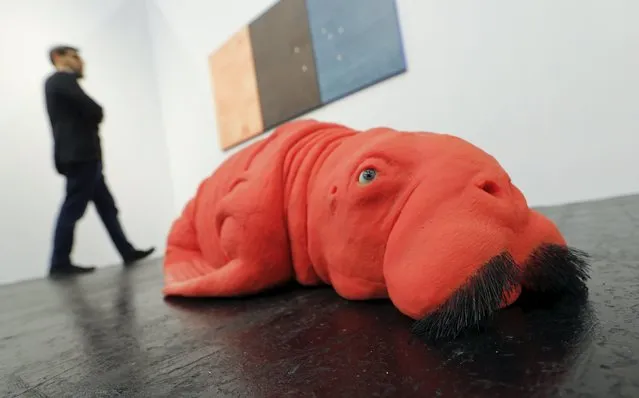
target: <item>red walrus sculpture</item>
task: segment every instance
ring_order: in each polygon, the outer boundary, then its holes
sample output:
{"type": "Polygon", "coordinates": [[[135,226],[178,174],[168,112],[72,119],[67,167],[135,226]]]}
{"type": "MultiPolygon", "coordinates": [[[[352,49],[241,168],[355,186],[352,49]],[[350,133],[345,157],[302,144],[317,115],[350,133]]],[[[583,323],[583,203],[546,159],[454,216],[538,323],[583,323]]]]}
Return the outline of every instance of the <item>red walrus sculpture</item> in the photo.
{"type": "Polygon", "coordinates": [[[584,296],[588,275],[587,254],[569,247],[552,221],[530,208],[520,190],[512,184],[508,174],[493,157],[461,138],[443,134],[399,132],[386,127],[359,132],[338,124],[304,120],[283,124],[268,137],[245,148],[227,159],[214,173],[203,181],[170,230],[164,266],[165,285],[163,291],[166,296],[219,297],[252,295],[296,279],[302,285],[330,284],[341,297],[352,300],[389,298],[399,311],[416,320],[412,331],[425,338],[454,338],[469,327],[478,327],[494,312],[513,303],[525,291],[556,295],[566,293],[584,296]]]}

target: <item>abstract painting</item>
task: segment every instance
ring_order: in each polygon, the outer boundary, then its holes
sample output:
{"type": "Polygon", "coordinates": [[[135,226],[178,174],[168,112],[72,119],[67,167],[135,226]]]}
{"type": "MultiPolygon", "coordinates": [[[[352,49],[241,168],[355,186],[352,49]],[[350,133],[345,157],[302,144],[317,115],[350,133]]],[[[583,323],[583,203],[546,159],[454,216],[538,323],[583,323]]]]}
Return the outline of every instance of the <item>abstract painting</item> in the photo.
{"type": "Polygon", "coordinates": [[[346,96],[378,82],[405,71],[406,67],[395,4],[393,0],[306,0],[317,70],[322,103],[326,104],[346,96]]]}
{"type": "Polygon", "coordinates": [[[250,29],[254,60],[265,131],[284,121],[304,113],[321,105],[315,63],[308,22],[305,0],[280,0],[267,12],[250,24],[250,29]]]}
{"type": "Polygon", "coordinates": [[[217,51],[209,57],[209,66],[213,84],[214,101],[216,105],[218,136],[219,143],[223,149],[227,149],[260,133],[264,130],[252,51],[248,26],[238,32],[217,51]]]}
{"type": "Polygon", "coordinates": [[[237,145],[285,122],[403,72],[407,70],[395,0],[280,0],[261,15],[244,27],[209,57],[209,61],[217,120],[220,146],[225,150],[237,145]]]}

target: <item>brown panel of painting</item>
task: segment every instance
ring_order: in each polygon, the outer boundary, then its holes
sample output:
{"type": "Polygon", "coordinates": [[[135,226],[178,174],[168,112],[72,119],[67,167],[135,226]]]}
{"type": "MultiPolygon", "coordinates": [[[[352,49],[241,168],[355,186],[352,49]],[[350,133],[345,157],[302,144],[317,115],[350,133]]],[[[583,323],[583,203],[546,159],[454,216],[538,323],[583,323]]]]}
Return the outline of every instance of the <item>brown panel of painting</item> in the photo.
{"type": "Polygon", "coordinates": [[[214,53],[209,56],[209,65],[212,81],[214,99],[216,110],[219,143],[223,149],[228,149],[264,131],[251,45],[251,41],[248,26],[239,31],[214,53]]]}
{"type": "Polygon", "coordinates": [[[264,126],[267,129],[300,115],[321,105],[321,101],[316,73],[311,36],[310,35],[305,0],[281,0],[249,25],[264,126]]]}

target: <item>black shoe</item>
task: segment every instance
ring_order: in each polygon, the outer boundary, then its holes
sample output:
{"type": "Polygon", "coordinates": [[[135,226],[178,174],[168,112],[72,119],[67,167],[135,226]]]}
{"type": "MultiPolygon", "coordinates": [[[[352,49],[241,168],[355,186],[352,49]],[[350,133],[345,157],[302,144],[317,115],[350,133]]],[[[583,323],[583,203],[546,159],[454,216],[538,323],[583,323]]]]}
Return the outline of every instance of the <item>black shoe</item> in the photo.
{"type": "Polygon", "coordinates": [[[155,251],[155,247],[153,247],[146,250],[135,250],[124,258],[124,265],[127,266],[132,265],[137,262],[148,257],[150,255],[155,251]]]}
{"type": "Polygon", "coordinates": [[[63,277],[76,275],[81,274],[90,273],[95,271],[96,267],[92,266],[79,266],[71,264],[67,264],[63,265],[55,265],[50,268],[49,273],[49,277],[63,277]]]}

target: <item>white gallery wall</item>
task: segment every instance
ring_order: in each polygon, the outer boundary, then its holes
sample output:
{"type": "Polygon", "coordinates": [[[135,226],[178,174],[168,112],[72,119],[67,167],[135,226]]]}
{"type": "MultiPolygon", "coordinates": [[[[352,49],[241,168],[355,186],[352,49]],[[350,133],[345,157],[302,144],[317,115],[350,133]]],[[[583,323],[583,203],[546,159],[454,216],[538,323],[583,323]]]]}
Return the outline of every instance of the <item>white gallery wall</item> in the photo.
{"type": "MultiPolygon", "coordinates": [[[[0,150],[0,181],[2,185],[2,205],[0,209],[0,284],[43,276],[47,271],[53,225],[64,191],[64,180],[55,173],[52,158],[52,139],[44,107],[43,80],[53,70],[48,60],[48,48],[55,43],[67,43],[79,46],[86,61],[86,78],[82,85],[105,108],[105,121],[101,127],[107,180],[119,206],[124,227],[134,244],[145,247],[156,245],[162,251],[174,207],[168,155],[160,110],[147,21],[147,9],[145,1],[109,0],[30,0],[25,2],[5,1],[0,2],[0,150]]],[[[77,231],[74,260],[79,263],[103,266],[121,261],[91,204],[77,231]]]]}
{"type": "MultiPolygon", "coordinates": [[[[362,129],[381,125],[410,130],[426,130],[452,133],[470,140],[495,155],[507,169],[533,205],[555,204],[639,192],[639,177],[637,169],[639,118],[637,111],[639,104],[639,26],[633,18],[639,14],[639,2],[631,0],[586,1],[568,0],[507,1],[503,0],[397,0],[409,72],[310,113],[308,117],[344,123],[362,129]]],[[[206,58],[237,30],[267,9],[274,1],[264,0],[179,2],[174,0],[147,0],[164,124],[171,158],[177,209],[194,193],[197,183],[228,155],[220,150],[217,142],[215,117],[206,58]]]]}
{"type": "MultiPolygon", "coordinates": [[[[639,3],[631,0],[583,1],[575,0],[520,2],[497,0],[397,0],[408,68],[408,72],[304,116],[347,124],[362,129],[383,125],[401,129],[446,132],[463,136],[496,156],[534,205],[556,204],[639,192],[637,165],[639,82],[639,27],[632,18],[639,13],[639,3]]],[[[141,0],[31,0],[27,2],[0,1],[0,175],[3,188],[3,205],[0,209],[0,284],[45,275],[53,224],[64,191],[63,180],[53,172],[51,136],[44,108],[41,83],[51,70],[46,51],[54,43],[70,43],[80,47],[87,63],[86,91],[105,107],[106,118],[102,128],[107,178],[120,207],[122,221],[132,241],[139,246],[157,245],[161,256],[170,223],[194,193],[198,183],[235,150],[225,153],[219,149],[207,61],[209,54],[242,27],[273,4],[274,0],[211,1],[141,0]]],[[[77,231],[74,259],[79,263],[112,264],[120,261],[91,204],[77,231]]]]}

